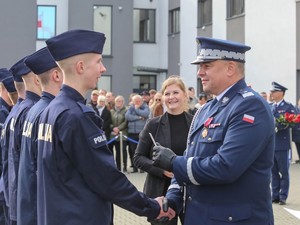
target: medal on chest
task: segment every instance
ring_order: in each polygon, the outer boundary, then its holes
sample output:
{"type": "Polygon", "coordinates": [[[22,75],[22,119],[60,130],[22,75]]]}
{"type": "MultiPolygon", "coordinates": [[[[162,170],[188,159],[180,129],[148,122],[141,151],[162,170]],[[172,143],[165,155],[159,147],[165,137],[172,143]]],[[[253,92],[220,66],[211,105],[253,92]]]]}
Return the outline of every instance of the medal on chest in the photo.
{"type": "Polygon", "coordinates": [[[202,137],[205,138],[206,137],[208,133],[208,129],[206,128],[204,128],[202,132],[202,137]]]}

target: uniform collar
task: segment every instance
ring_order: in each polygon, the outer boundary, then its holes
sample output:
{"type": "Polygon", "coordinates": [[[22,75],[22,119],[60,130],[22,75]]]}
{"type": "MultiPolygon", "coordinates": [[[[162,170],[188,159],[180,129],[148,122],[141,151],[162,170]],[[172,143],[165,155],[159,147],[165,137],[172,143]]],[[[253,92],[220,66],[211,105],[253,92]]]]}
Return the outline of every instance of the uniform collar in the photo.
{"type": "Polygon", "coordinates": [[[85,103],[85,99],[83,97],[78,91],[71,87],[67,85],[63,84],[61,89],[61,93],[62,92],[66,95],[72,99],[73,99],[78,102],[80,102],[84,104],[85,103]]]}

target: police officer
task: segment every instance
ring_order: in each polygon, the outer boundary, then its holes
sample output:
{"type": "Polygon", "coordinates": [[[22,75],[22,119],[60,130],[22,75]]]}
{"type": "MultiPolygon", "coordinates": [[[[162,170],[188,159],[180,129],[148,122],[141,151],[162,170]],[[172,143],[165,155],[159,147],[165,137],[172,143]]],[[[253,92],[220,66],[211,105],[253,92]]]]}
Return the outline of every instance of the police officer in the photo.
{"type": "Polygon", "coordinates": [[[111,223],[112,203],[116,204],[141,216],[147,216],[150,220],[164,216],[173,217],[175,212],[170,209],[165,213],[161,209],[162,197],[154,200],[148,198],[131,184],[124,174],[117,169],[112,152],[108,149],[104,132],[100,129],[102,120],[96,115],[94,110],[84,104],[84,98],[89,90],[95,88],[100,77],[106,70],[102,62],[102,51],[105,40],[104,34],[86,30],[71,30],[54,37],[46,41],[47,47],[59,66],[63,70],[64,80],[62,88],[57,96],[42,113],[39,121],[37,174],[38,184],[38,224],[49,225],[55,224],[74,225],[96,225],[100,224],[107,225],[111,223]]]}
{"type": "Polygon", "coordinates": [[[19,61],[10,69],[13,75],[22,79],[24,83],[25,89],[25,99],[20,104],[16,113],[12,118],[12,121],[10,125],[9,153],[8,156],[8,172],[9,176],[8,178],[9,190],[9,194],[10,218],[15,224],[17,220],[17,187],[18,175],[19,161],[23,128],[26,116],[29,110],[40,98],[41,93],[41,89],[38,81],[36,76],[24,63],[25,57],[19,61]]]}
{"type": "MultiPolygon", "coordinates": [[[[290,132],[290,128],[276,122],[275,148],[274,163],[272,170],[272,203],[278,203],[281,205],[285,205],[288,197],[289,187],[289,152],[291,149],[290,132]]],[[[284,100],[285,91],[289,89],[276,82],[272,82],[272,89],[270,95],[271,98],[274,103],[271,106],[275,119],[279,117],[280,115],[284,115],[286,112],[291,113],[295,113],[296,111],[293,105],[289,103],[284,100]]]]}
{"type": "MultiPolygon", "coordinates": [[[[12,73],[14,86],[11,85],[11,80],[8,80],[9,78],[3,80],[3,83],[7,88],[12,96],[14,96],[16,90],[18,98],[16,102],[11,111],[6,119],[2,129],[1,138],[2,161],[2,167],[3,189],[6,205],[8,208],[8,215],[7,220],[9,224],[13,224],[17,222],[15,221],[17,220],[11,221],[10,217],[9,184],[9,176],[11,175],[13,163],[8,163],[9,159],[9,153],[12,160],[12,153],[13,152],[9,151],[10,143],[11,128],[14,124],[12,119],[17,116],[18,110],[22,101],[24,100],[25,96],[25,87],[21,76],[16,76],[16,72],[14,76],[12,73]]],[[[28,73],[28,67],[22,67],[22,70],[20,67],[19,73],[28,73]]]]}
{"type": "Polygon", "coordinates": [[[28,68],[36,74],[42,89],[42,94],[41,98],[28,112],[24,123],[22,135],[21,148],[19,167],[19,171],[17,193],[17,225],[32,225],[37,224],[37,183],[36,174],[37,144],[36,144],[38,133],[38,120],[41,113],[54,98],[60,90],[63,78],[62,76],[62,72],[54,60],[46,47],[45,47],[29,56],[25,59],[25,63],[28,68]]]}
{"type": "Polygon", "coordinates": [[[188,144],[185,156],[177,156],[169,149],[159,146],[154,147],[154,164],[168,171],[173,171],[174,177],[166,195],[172,207],[179,211],[183,208],[185,212],[185,225],[194,225],[196,220],[197,225],[215,225],[231,223],[238,225],[259,225],[274,224],[271,200],[270,186],[270,177],[274,152],[274,136],[275,131],[274,120],[270,108],[265,100],[260,97],[258,93],[246,85],[244,72],[245,54],[251,47],[239,43],[212,38],[198,37],[197,40],[200,45],[199,55],[193,64],[200,64],[198,75],[201,79],[204,91],[209,94],[216,95],[215,99],[204,106],[202,110],[198,111],[191,126],[188,140],[188,144]]]}
{"type": "MultiPolygon", "coordinates": [[[[0,71],[0,134],[1,134],[3,126],[4,123],[7,117],[8,116],[12,106],[12,103],[9,97],[8,92],[3,82],[6,79],[13,76],[12,75],[7,69],[8,68],[1,68],[0,71]]],[[[1,177],[0,181],[2,184],[1,183],[0,196],[0,225],[5,224],[7,220],[8,214],[7,215],[8,210],[6,206],[3,190],[3,186],[2,167],[2,153],[0,153],[1,154],[0,167],[0,171],[1,177]]]]}

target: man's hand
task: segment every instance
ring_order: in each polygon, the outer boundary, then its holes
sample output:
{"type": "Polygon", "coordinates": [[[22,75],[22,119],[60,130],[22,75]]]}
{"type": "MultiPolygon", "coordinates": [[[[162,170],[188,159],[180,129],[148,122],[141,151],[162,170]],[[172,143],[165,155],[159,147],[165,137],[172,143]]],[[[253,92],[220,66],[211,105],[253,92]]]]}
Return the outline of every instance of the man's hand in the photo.
{"type": "Polygon", "coordinates": [[[167,171],[172,171],[172,164],[175,158],[176,158],[176,154],[170,149],[162,146],[157,143],[157,145],[153,147],[153,165],[163,169],[167,171]]]}
{"type": "Polygon", "coordinates": [[[176,213],[172,208],[168,207],[167,200],[165,197],[161,196],[154,199],[159,203],[161,209],[160,212],[159,216],[156,218],[156,222],[161,222],[163,223],[168,221],[174,218],[176,214],[176,213]]]}

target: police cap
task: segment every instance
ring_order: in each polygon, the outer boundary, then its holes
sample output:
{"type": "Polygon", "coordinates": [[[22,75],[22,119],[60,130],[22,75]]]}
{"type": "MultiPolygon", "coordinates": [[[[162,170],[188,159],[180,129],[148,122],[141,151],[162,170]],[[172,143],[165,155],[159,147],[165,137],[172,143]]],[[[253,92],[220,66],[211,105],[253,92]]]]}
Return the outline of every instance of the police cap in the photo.
{"type": "Polygon", "coordinates": [[[203,62],[209,62],[217,60],[227,60],[240,62],[244,63],[245,61],[245,52],[251,49],[252,48],[243,44],[231,41],[212,38],[204,37],[197,37],[196,39],[199,45],[199,53],[196,60],[191,63],[194,64],[199,64],[203,62]]]}
{"type": "Polygon", "coordinates": [[[2,81],[2,82],[4,86],[9,93],[16,92],[16,88],[15,87],[13,76],[9,76],[2,81]]]}
{"type": "Polygon", "coordinates": [[[104,34],[98,32],[86,30],[71,30],[58,35],[54,37],[47,40],[46,41],[47,46],[54,59],[57,61],[59,61],[72,56],[85,53],[95,53],[102,54],[104,44],[106,39],[104,34]]]}
{"type": "Polygon", "coordinates": [[[24,76],[30,73],[32,71],[25,65],[24,60],[25,60],[27,56],[23,58],[13,65],[10,69],[10,70],[13,75],[14,80],[17,82],[23,82],[22,77],[23,76],[24,76]]]}
{"type": "Polygon", "coordinates": [[[283,86],[276,82],[272,82],[272,89],[269,91],[273,92],[280,91],[280,92],[284,92],[289,89],[287,89],[287,88],[283,86]]]}
{"type": "Polygon", "coordinates": [[[29,69],[30,67],[31,71],[38,75],[43,73],[49,70],[58,66],[50,53],[47,47],[44,47],[26,58],[25,60],[25,64],[29,69]]]}
{"type": "Polygon", "coordinates": [[[0,82],[1,82],[6,78],[9,76],[12,76],[11,72],[6,68],[0,68],[0,82]]]}

